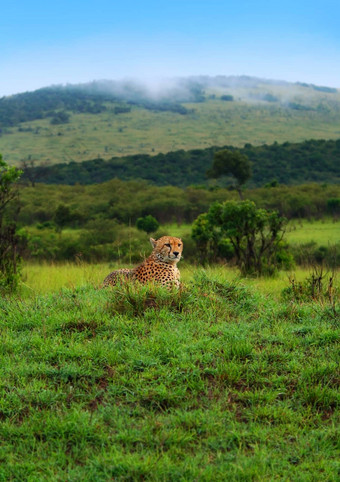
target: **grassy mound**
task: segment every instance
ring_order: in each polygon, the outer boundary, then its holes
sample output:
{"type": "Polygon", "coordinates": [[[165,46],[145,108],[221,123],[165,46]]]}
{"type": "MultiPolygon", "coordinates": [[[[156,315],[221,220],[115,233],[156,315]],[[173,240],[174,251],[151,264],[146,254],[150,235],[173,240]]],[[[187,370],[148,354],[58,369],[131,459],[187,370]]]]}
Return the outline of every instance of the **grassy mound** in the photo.
{"type": "Polygon", "coordinates": [[[0,450],[0,480],[130,480],[270,480],[274,479],[305,480],[337,480],[338,415],[336,409],[338,401],[338,306],[332,309],[324,302],[275,301],[237,284],[210,277],[200,273],[177,294],[158,287],[130,285],[100,290],[90,286],[74,289],[64,289],[52,294],[21,300],[16,299],[0,300],[1,358],[0,431],[2,443],[0,450]]]}

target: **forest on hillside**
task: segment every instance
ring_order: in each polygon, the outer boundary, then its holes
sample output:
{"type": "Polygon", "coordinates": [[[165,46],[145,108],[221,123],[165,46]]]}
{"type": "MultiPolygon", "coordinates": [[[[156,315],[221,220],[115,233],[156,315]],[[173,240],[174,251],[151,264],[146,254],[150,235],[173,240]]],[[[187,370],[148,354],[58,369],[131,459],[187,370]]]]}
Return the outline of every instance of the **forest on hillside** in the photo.
{"type": "MultiPolygon", "coordinates": [[[[200,102],[204,100],[202,88],[194,81],[188,81],[180,92],[159,98],[153,98],[149,96],[143,87],[130,83],[117,84],[113,82],[109,83],[97,82],[83,85],[57,86],[42,88],[35,91],[18,94],[12,96],[0,98],[0,128],[16,126],[23,122],[37,120],[46,118],[57,119],[60,113],[84,113],[97,114],[111,108],[115,114],[129,112],[129,105],[138,105],[146,109],[158,111],[170,111],[184,115],[188,113],[188,109],[181,104],[181,102],[200,102]],[[115,103],[122,104],[113,106],[107,103],[115,103]]],[[[59,124],[68,122],[66,117],[60,120],[59,124]]]]}
{"type": "MultiPolygon", "coordinates": [[[[90,184],[104,182],[114,178],[125,180],[144,179],[156,185],[172,185],[182,187],[193,185],[207,184],[206,172],[211,166],[215,152],[222,149],[236,150],[233,146],[222,146],[203,149],[181,150],[152,156],[143,154],[121,157],[115,157],[109,160],[96,159],[79,163],[74,162],[58,164],[51,166],[32,166],[25,169],[23,179],[50,184],[90,184]]],[[[296,184],[308,182],[340,183],[340,139],[338,140],[310,140],[299,143],[288,143],[257,146],[247,144],[239,151],[248,157],[252,166],[252,176],[248,184],[251,187],[259,187],[275,180],[280,184],[296,184]]]]}

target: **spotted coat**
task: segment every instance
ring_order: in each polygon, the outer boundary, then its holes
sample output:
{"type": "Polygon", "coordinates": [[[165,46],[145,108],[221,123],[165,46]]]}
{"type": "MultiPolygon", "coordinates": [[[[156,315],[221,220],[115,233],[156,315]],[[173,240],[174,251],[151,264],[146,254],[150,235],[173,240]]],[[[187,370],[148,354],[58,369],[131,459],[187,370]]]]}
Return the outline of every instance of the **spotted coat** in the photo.
{"type": "Polygon", "coordinates": [[[181,258],[183,247],[181,239],[169,236],[163,236],[156,241],[152,237],[150,240],[153,250],[150,256],[140,265],[132,269],[122,269],[111,272],[104,280],[103,286],[115,286],[118,280],[128,280],[126,279],[137,280],[142,283],[150,281],[154,281],[168,287],[174,286],[179,287],[180,283],[180,272],[177,267],[177,263],[181,258]]]}

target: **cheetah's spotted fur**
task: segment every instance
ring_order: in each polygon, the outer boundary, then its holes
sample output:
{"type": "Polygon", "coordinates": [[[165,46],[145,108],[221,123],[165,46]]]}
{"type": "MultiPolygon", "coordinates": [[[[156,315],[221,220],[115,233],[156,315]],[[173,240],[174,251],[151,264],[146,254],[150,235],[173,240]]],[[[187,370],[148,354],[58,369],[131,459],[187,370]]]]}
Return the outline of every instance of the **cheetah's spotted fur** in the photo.
{"type": "Polygon", "coordinates": [[[104,280],[103,286],[115,286],[118,280],[130,279],[145,283],[149,281],[154,281],[168,287],[174,286],[179,287],[180,273],[177,264],[181,257],[183,246],[181,239],[169,236],[164,236],[156,240],[150,238],[153,250],[150,256],[140,265],[133,269],[122,269],[111,272],[104,280]]]}

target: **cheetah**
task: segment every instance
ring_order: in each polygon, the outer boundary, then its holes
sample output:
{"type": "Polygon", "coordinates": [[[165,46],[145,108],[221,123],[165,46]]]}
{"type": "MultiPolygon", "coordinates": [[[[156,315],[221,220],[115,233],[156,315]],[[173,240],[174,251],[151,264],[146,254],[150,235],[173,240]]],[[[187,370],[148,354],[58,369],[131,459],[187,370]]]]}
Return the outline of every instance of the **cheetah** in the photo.
{"type": "Polygon", "coordinates": [[[164,236],[156,240],[150,237],[150,240],[153,250],[150,256],[140,265],[132,269],[120,269],[112,272],[104,279],[103,286],[115,286],[118,280],[130,279],[145,283],[149,281],[154,281],[164,286],[171,288],[173,286],[180,287],[180,272],[176,265],[181,258],[183,247],[182,239],[170,236],[164,236]]]}

